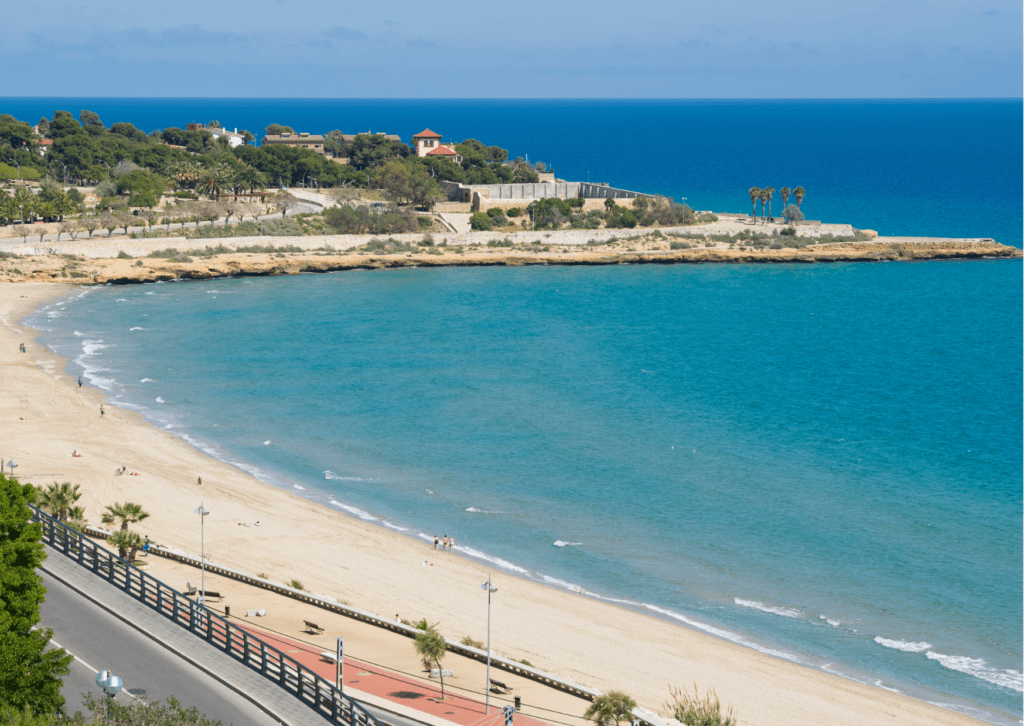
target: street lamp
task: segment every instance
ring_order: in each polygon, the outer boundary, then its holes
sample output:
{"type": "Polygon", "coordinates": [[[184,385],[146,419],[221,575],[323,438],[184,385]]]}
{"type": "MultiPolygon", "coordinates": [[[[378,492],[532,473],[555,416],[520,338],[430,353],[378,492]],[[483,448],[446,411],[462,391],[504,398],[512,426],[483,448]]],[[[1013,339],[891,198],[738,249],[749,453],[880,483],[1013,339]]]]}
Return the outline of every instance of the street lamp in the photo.
{"type": "MultiPolygon", "coordinates": [[[[96,682],[109,697],[112,702],[116,696],[123,688],[123,683],[121,679],[108,670],[102,670],[97,673],[96,682]]],[[[109,702],[107,709],[109,717],[109,702]]]]}
{"type": "Polygon", "coordinates": [[[17,166],[18,170],[18,180],[20,183],[20,163],[14,159],[12,158],[8,158],[8,160],[15,164],[17,166]]]}
{"type": "Polygon", "coordinates": [[[198,602],[202,605],[205,601],[205,537],[204,530],[205,516],[209,514],[209,511],[205,509],[202,503],[194,512],[200,515],[201,519],[201,594],[198,602]]]}
{"type": "Polygon", "coordinates": [[[491,650],[490,639],[491,627],[490,629],[491,615],[491,594],[499,589],[491,583],[491,577],[489,573],[488,582],[481,584],[481,589],[486,590],[488,594],[488,613],[487,636],[487,662],[485,686],[486,702],[486,714],[489,715],[490,677],[491,650]]]}

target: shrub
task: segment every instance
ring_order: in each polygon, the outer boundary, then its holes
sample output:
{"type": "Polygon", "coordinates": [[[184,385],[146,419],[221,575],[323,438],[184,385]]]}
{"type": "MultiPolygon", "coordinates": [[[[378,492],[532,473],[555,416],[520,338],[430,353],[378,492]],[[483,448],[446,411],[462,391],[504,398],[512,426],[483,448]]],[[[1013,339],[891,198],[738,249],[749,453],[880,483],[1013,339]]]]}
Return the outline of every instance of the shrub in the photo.
{"type": "Polygon", "coordinates": [[[805,220],[805,216],[797,206],[791,203],[783,212],[783,216],[789,223],[794,223],[805,220]]]}
{"type": "Polygon", "coordinates": [[[117,185],[111,180],[104,180],[97,185],[94,192],[97,197],[101,198],[105,197],[116,196],[117,192],[117,185]]]}
{"type": "Polygon", "coordinates": [[[484,643],[471,637],[468,635],[462,638],[461,643],[468,646],[483,650],[485,647],[484,643]]]}
{"type": "Polygon", "coordinates": [[[504,212],[498,207],[492,207],[488,209],[487,208],[486,213],[489,217],[494,218],[500,216],[506,216],[504,212]]]}
{"type": "Polygon", "coordinates": [[[301,591],[304,589],[302,583],[299,581],[294,579],[290,581],[290,586],[295,589],[301,591]]]}
{"type": "Polygon", "coordinates": [[[424,247],[434,247],[435,243],[434,237],[430,234],[425,234],[418,244],[424,247]]]}
{"type": "Polygon", "coordinates": [[[503,238],[495,240],[489,240],[487,244],[490,247],[513,247],[514,245],[513,241],[508,237],[503,238]]]}
{"type": "Polygon", "coordinates": [[[780,233],[781,236],[785,236],[796,237],[796,229],[793,227],[787,227],[782,229],[780,233]]]}
{"type": "Polygon", "coordinates": [[[706,212],[699,215],[698,220],[701,223],[713,223],[719,221],[719,217],[711,212],[706,212]]]}
{"type": "Polygon", "coordinates": [[[471,229],[478,231],[488,231],[492,229],[492,219],[486,214],[478,212],[472,215],[470,219],[471,229]]]}
{"type": "Polygon", "coordinates": [[[679,249],[690,249],[691,247],[690,243],[686,242],[678,241],[670,241],[670,249],[676,250],[679,249]]]}
{"type": "Polygon", "coordinates": [[[118,259],[132,259],[132,256],[125,252],[126,251],[120,250],[117,256],[118,259]]]}
{"type": "Polygon", "coordinates": [[[670,690],[672,702],[665,704],[665,708],[670,712],[675,719],[686,726],[735,726],[737,721],[730,707],[723,715],[719,698],[713,689],[709,689],[703,698],[699,697],[696,685],[694,683],[694,693],[692,697],[686,692],[674,688],[670,690]]]}
{"type": "Polygon", "coordinates": [[[637,218],[633,211],[627,209],[621,216],[621,225],[627,228],[632,228],[636,227],[637,223],[637,218]]]}
{"type": "Polygon", "coordinates": [[[506,212],[506,217],[519,217],[522,213],[522,209],[518,207],[510,207],[506,212]]]}

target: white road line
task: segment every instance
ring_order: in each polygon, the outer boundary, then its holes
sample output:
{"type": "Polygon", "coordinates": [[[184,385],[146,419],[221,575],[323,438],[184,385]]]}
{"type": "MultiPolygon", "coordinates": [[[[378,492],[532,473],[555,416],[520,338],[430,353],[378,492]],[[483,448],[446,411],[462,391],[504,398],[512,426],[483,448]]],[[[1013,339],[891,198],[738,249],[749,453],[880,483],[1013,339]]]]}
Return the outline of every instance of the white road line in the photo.
{"type": "MultiPolygon", "coordinates": [[[[99,672],[98,670],[67,649],[60,645],[58,642],[51,638],[50,642],[58,648],[65,650],[69,654],[73,656],[73,658],[95,674],[99,672]]],[[[134,694],[130,693],[125,688],[121,692],[134,699],[135,698],[134,694]]]]}

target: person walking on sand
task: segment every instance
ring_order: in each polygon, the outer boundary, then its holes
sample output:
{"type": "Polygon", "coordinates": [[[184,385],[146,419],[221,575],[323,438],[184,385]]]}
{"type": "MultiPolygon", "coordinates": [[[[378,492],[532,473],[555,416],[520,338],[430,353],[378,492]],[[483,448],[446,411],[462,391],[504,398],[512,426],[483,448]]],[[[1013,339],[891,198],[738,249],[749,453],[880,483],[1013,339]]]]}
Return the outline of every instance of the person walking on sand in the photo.
{"type": "Polygon", "coordinates": [[[443,542],[442,551],[446,551],[448,547],[448,538],[446,534],[445,534],[443,538],[443,542]]]}
{"type": "Polygon", "coordinates": [[[197,485],[202,485],[202,480],[200,475],[198,478],[197,476],[197,485]]]}
{"type": "Polygon", "coordinates": [[[150,541],[148,536],[147,536],[143,545],[142,551],[144,556],[148,557],[149,550],[150,546],[150,541]]]}
{"type": "Polygon", "coordinates": [[[434,537],[433,544],[434,550],[437,550],[439,545],[439,540],[438,538],[435,534],[434,537]]]}
{"type": "Polygon", "coordinates": [[[454,550],[454,536],[452,536],[449,540],[449,551],[453,552],[454,550]]]}
{"type": "Polygon", "coordinates": [[[82,376],[79,376],[78,379],[78,387],[83,387],[82,376]]]}
{"type": "Polygon", "coordinates": [[[100,409],[100,413],[101,417],[103,417],[105,413],[105,410],[103,405],[101,403],[100,409]]]}

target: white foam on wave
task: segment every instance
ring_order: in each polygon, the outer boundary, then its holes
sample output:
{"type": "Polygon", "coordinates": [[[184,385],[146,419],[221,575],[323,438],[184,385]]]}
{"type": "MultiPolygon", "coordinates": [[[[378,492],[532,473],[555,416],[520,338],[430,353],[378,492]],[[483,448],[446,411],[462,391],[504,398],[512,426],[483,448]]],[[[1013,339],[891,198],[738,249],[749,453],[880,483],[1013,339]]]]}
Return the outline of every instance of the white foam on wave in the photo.
{"type": "Polygon", "coordinates": [[[775,649],[762,646],[736,633],[689,618],[677,612],[647,603],[640,603],[641,607],[661,614],[699,630],[773,656],[804,665],[805,661],[793,654],[775,649]]]}
{"type": "Polygon", "coordinates": [[[345,510],[365,521],[380,521],[379,518],[372,515],[365,511],[353,506],[345,504],[334,499],[330,499],[329,502],[333,505],[345,510]]]}
{"type": "Polygon", "coordinates": [[[157,295],[157,293],[151,291],[149,292],[143,293],[146,295],[151,295],[149,296],[156,295],[157,295]]]}
{"type": "Polygon", "coordinates": [[[560,540],[556,540],[552,545],[556,547],[577,546],[582,545],[582,542],[569,542],[560,540]]]}
{"type": "Polygon", "coordinates": [[[167,402],[163,399],[164,398],[158,396],[155,400],[158,404],[159,403],[163,404],[167,402]]]}
{"type": "Polygon", "coordinates": [[[918,653],[926,651],[932,648],[931,644],[923,641],[917,642],[887,639],[880,636],[876,636],[873,641],[884,647],[910,653],[918,653]]]}
{"type": "Polygon", "coordinates": [[[472,557],[489,562],[508,571],[515,572],[530,577],[530,572],[526,569],[501,558],[489,555],[473,548],[461,545],[457,545],[454,549],[472,557]]]}
{"type": "Polygon", "coordinates": [[[758,601],[746,600],[739,598],[734,598],[735,604],[744,607],[757,610],[768,613],[790,618],[802,618],[803,614],[799,610],[792,608],[766,605],[765,603],[758,601]]]}
{"type": "Polygon", "coordinates": [[[835,627],[842,627],[842,622],[830,618],[822,614],[819,614],[819,619],[825,622],[829,625],[835,627]]]}
{"type": "Polygon", "coordinates": [[[928,651],[926,655],[928,659],[938,661],[943,667],[966,674],[1001,687],[1024,693],[1024,673],[1018,670],[1006,669],[998,669],[988,666],[984,659],[965,656],[954,656],[928,651]]]}
{"type": "Polygon", "coordinates": [[[140,380],[140,383],[153,382],[154,380],[155,379],[148,378],[144,378],[140,380]]]}
{"type": "Polygon", "coordinates": [[[382,524],[387,527],[396,531],[405,532],[409,531],[409,529],[398,525],[393,523],[386,520],[382,520],[382,524]]]}
{"type": "Polygon", "coordinates": [[[271,440],[267,440],[263,442],[264,447],[265,446],[267,446],[271,444],[271,440]]]}
{"type": "Polygon", "coordinates": [[[146,328],[140,327],[136,326],[138,327],[134,327],[130,328],[130,332],[132,331],[136,331],[147,330],[146,328]]]}
{"type": "Polygon", "coordinates": [[[324,476],[325,480],[355,481],[365,481],[359,477],[353,477],[341,476],[334,473],[328,470],[324,470],[324,476]]]}
{"type": "Polygon", "coordinates": [[[73,333],[74,337],[84,337],[88,334],[81,332],[77,330],[73,331],[73,333]]]}
{"type": "Polygon", "coordinates": [[[294,489],[304,491],[306,490],[306,488],[298,484],[294,484],[293,487],[294,489]]]}
{"type": "Polygon", "coordinates": [[[485,511],[481,509],[474,507],[473,507],[466,508],[465,512],[476,513],[485,513],[485,511]]]}

